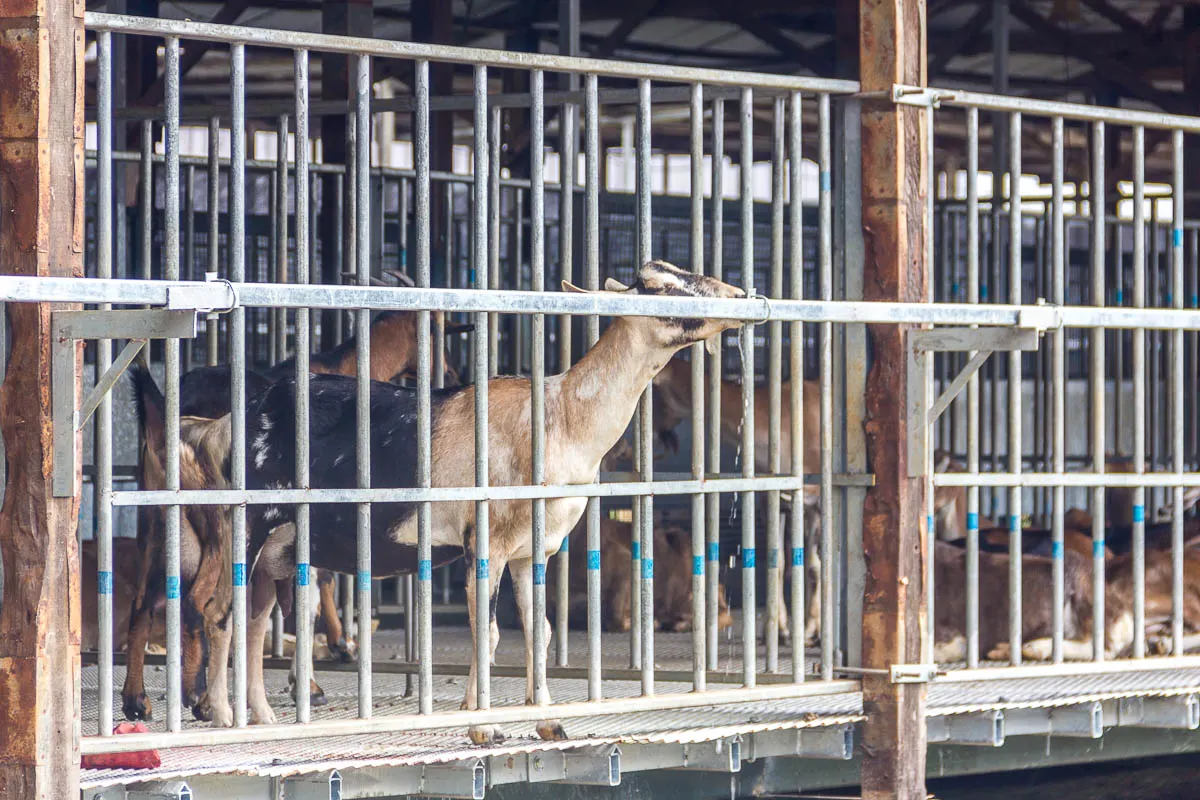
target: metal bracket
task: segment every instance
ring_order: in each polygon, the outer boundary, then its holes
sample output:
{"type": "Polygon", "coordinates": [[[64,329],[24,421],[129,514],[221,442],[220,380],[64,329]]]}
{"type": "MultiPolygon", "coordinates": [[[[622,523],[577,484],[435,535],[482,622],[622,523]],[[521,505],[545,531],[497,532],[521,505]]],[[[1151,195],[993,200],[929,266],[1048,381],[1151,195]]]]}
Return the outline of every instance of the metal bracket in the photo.
{"type": "Polygon", "coordinates": [[[925,477],[928,430],[955,399],[991,354],[998,351],[1031,351],[1037,349],[1039,340],[1045,331],[1061,327],[1061,310],[1040,300],[1037,305],[1020,308],[1016,327],[967,327],[919,329],[909,332],[907,344],[908,360],[908,473],[910,477],[925,477]],[[935,399],[930,396],[932,359],[928,354],[939,352],[972,352],[976,353],[959,372],[943,393],[935,399]]]}
{"type": "Polygon", "coordinates": [[[1103,737],[1103,708],[1101,702],[1095,701],[1068,706],[1048,708],[1010,709],[1005,712],[1005,727],[1007,736],[1028,735],[1044,735],[1076,738],[1097,739],[1103,737]]]}
{"type": "Polygon", "coordinates": [[[981,712],[930,717],[927,723],[927,738],[930,743],[938,743],[974,746],[1001,747],[1004,743],[1006,732],[1004,712],[998,709],[981,712]]]}
{"type": "Polygon", "coordinates": [[[55,497],[68,497],[74,494],[77,468],[76,435],[146,342],[151,339],[193,338],[197,331],[197,311],[151,309],[147,310],[101,310],[52,312],[52,347],[53,491],[55,497]],[[127,339],[131,340],[108,370],[101,377],[76,409],[77,341],[90,339],[127,339]]]}
{"type": "Polygon", "coordinates": [[[897,84],[892,87],[892,101],[898,104],[926,108],[931,107],[935,109],[940,108],[940,103],[943,98],[952,95],[946,92],[933,90],[922,87],[916,87],[897,84]]]}
{"type": "Polygon", "coordinates": [[[188,784],[183,781],[166,781],[160,782],[138,784],[129,788],[126,794],[127,800],[192,800],[193,794],[188,784]]]}
{"type": "Polygon", "coordinates": [[[890,681],[895,684],[931,683],[938,675],[939,671],[937,664],[900,664],[890,666],[890,681]]]}
{"type": "Polygon", "coordinates": [[[286,784],[285,797],[289,800],[342,800],[342,776],[336,769],[326,773],[320,773],[289,778],[286,784]]]}
{"type": "Polygon", "coordinates": [[[415,796],[428,796],[462,798],[469,800],[484,800],[487,784],[487,771],[485,762],[480,758],[473,761],[464,761],[451,764],[423,766],[420,790],[410,793],[415,796]]]}
{"type": "Polygon", "coordinates": [[[741,736],[706,742],[649,744],[624,748],[622,756],[622,768],[626,773],[655,769],[683,769],[729,773],[739,772],[741,768],[741,736]]]}
{"type": "Polygon", "coordinates": [[[1194,731],[1200,728],[1200,699],[1194,694],[1163,697],[1139,697],[1121,698],[1118,702],[1117,715],[1117,724],[1123,727],[1133,727],[1184,730],[1194,731]]]}
{"type": "Polygon", "coordinates": [[[849,760],[853,757],[854,745],[854,724],[842,724],[807,728],[757,732],[750,735],[745,743],[744,759],[751,762],[774,757],[795,757],[828,760],[849,760]]]}
{"type": "Polygon", "coordinates": [[[615,745],[610,744],[563,751],[551,750],[489,757],[487,771],[488,785],[493,787],[506,784],[551,782],[581,785],[613,787],[621,784],[621,749],[615,745]]]}

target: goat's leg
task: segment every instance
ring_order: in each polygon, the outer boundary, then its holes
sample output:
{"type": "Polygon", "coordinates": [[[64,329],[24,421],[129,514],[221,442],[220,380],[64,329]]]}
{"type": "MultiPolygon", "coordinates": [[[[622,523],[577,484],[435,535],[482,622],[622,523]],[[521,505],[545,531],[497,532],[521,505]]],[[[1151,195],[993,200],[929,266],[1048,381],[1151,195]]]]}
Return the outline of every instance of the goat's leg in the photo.
{"type": "Polygon", "coordinates": [[[779,546],[776,554],[779,564],[779,579],[776,583],[776,606],[778,610],[778,628],[780,637],[785,644],[790,643],[791,633],[789,608],[786,600],[785,579],[790,573],[790,560],[784,557],[786,550],[784,544],[787,540],[787,514],[783,511],[779,511],[779,546]]]}
{"type": "Polygon", "coordinates": [[[806,548],[805,569],[811,591],[811,598],[807,606],[807,616],[805,628],[805,642],[809,645],[815,645],[819,639],[820,633],[822,609],[821,558],[819,552],[814,549],[810,554],[806,548]]]}
{"type": "Polygon", "coordinates": [[[209,647],[207,670],[210,680],[207,693],[201,700],[197,709],[193,709],[198,719],[209,719],[214,727],[233,727],[234,722],[233,713],[228,696],[228,659],[232,635],[232,620],[227,618],[221,622],[208,626],[207,631],[209,647]]]}
{"type": "MultiPolygon", "coordinates": [[[[310,706],[317,707],[326,705],[328,701],[323,690],[315,680],[315,668],[311,648],[309,654],[309,669],[310,681],[309,685],[310,699],[310,706]]],[[[294,702],[297,700],[297,692],[296,681],[299,652],[299,639],[297,638],[288,678],[292,697],[294,702]]],[[[308,622],[312,629],[314,638],[320,608],[318,604],[310,602],[310,618],[308,622]]],[[[297,618],[296,622],[297,630],[304,621],[297,618]]],[[[312,597],[310,588],[310,601],[312,597]]],[[[322,575],[327,573],[321,572],[322,575]]]]}
{"type": "Polygon", "coordinates": [[[327,570],[320,570],[318,582],[320,606],[320,617],[324,621],[329,649],[333,652],[340,653],[343,661],[353,661],[356,655],[356,642],[347,636],[342,624],[335,597],[335,587],[338,574],[327,570]]]}
{"type": "MultiPolygon", "coordinates": [[[[534,681],[534,664],[535,654],[533,636],[535,625],[542,625],[544,632],[545,657],[548,653],[552,630],[551,625],[544,616],[540,620],[534,619],[533,606],[533,558],[511,561],[511,570],[514,589],[522,624],[525,642],[527,684],[526,703],[530,705],[548,705],[551,701],[547,686],[536,687],[534,681]]],[[[566,736],[561,724],[558,720],[551,719],[540,721],[535,728],[542,739],[551,741],[564,740],[566,736]]]]}
{"type": "MultiPolygon", "coordinates": [[[[466,555],[467,561],[467,571],[466,590],[468,611],[472,640],[470,667],[463,708],[469,710],[478,710],[478,671],[476,642],[478,636],[482,635],[480,628],[485,622],[477,618],[477,588],[475,559],[468,548],[466,555]]],[[[488,620],[489,650],[492,655],[498,642],[498,630],[495,626],[495,607],[500,579],[503,573],[503,561],[499,569],[495,569],[496,560],[493,560],[490,611],[488,620]]],[[[498,744],[503,742],[506,737],[501,727],[496,725],[473,725],[468,728],[468,736],[474,744],[498,744]]]]}
{"type": "Polygon", "coordinates": [[[262,573],[256,568],[251,580],[253,614],[247,628],[247,672],[248,700],[252,721],[257,724],[275,724],[276,718],[267,698],[264,681],[264,646],[267,633],[271,627],[275,598],[275,584],[273,579],[262,573]]]}
{"type": "Polygon", "coordinates": [[[165,575],[157,562],[158,549],[147,535],[139,537],[140,565],[137,590],[133,599],[127,638],[127,668],[122,693],[124,716],[130,720],[149,720],[153,718],[152,705],[145,693],[143,678],[146,647],[152,633],[154,609],[164,590],[165,575]]]}
{"type": "Polygon", "coordinates": [[[948,642],[935,642],[934,649],[934,662],[940,664],[954,662],[965,660],[966,654],[966,641],[964,636],[957,634],[948,642]]]}
{"type": "Polygon", "coordinates": [[[211,643],[206,641],[203,618],[192,608],[185,604],[181,629],[181,686],[184,704],[191,709],[196,720],[208,720],[202,714],[202,701],[207,692],[207,678],[205,668],[206,650],[211,643]]]}

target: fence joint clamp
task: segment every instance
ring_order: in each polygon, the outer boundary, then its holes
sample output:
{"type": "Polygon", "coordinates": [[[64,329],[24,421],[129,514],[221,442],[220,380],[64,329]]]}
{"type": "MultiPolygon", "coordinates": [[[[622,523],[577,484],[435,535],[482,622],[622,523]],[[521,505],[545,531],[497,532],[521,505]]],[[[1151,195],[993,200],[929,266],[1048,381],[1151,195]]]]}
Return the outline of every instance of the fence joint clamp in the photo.
{"type": "Polygon", "coordinates": [[[916,684],[931,683],[940,673],[937,664],[891,664],[890,673],[891,684],[916,684]]]}

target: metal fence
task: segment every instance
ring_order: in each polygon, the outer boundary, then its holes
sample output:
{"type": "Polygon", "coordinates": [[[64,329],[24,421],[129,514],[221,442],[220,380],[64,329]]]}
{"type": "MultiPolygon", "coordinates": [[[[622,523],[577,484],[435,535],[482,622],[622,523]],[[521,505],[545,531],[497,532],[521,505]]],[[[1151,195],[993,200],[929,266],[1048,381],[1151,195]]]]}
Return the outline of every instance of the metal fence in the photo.
{"type": "MultiPolygon", "coordinates": [[[[1054,198],[1043,218],[1050,234],[1040,284],[1051,296],[1024,293],[1021,183],[990,214],[1008,218],[1007,273],[997,257],[993,286],[1008,285],[1007,303],[982,303],[980,204],[975,177],[968,178],[963,255],[966,293],[913,304],[834,300],[835,190],[853,207],[856,188],[834,185],[831,99],[856,93],[855,83],[412,44],[88,13],[87,24],[98,40],[95,279],[0,279],[4,300],[92,303],[115,319],[138,305],[224,318],[233,379],[228,489],[180,490],[179,389],[183,352],[178,334],[165,336],[166,486],[163,490],[113,491],[111,399],[96,398],[100,634],[98,735],[84,740],[83,752],[135,750],[165,741],[155,734],[112,737],[112,509],[127,505],[161,511],[165,519],[168,742],[184,745],[483,725],[851,691],[857,687],[838,632],[859,625],[851,611],[838,620],[839,598],[854,592],[853,510],[844,490],[869,486],[870,475],[834,473],[846,409],[835,409],[835,388],[847,382],[834,350],[840,334],[867,324],[933,325],[909,364],[929,377],[909,408],[922,432],[932,408],[935,373],[947,389],[967,388],[966,406],[940,436],[966,443],[967,472],[932,474],[937,424],[915,441],[910,461],[930,486],[928,581],[931,625],[935,609],[933,488],[966,487],[968,497],[966,668],[946,680],[1015,676],[1022,673],[1021,522],[1025,491],[1051,490],[1054,551],[1053,650],[1049,672],[1063,673],[1063,518],[1066,487],[1090,488],[1094,526],[1093,661],[1105,659],[1104,487],[1133,487],[1143,509],[1145,486],[1169,489],[1174,509],[1171,641],[1174,657],[1153,664],[1183,665],[1183,487],[1200,486],[1200,474],[1184,471],[1183,332],[1200,330],[1200,311],[1183,308],[1182,139],[1200,131],[1200,120],[958,93],[897,89],[895,101],[966,108],[969,176],[978,176],[978,111],[1009,113],[1013,175],[1020,173],[1022,117],[1050,118],[1055,155],[1054,198]],[[489,568],[490,506],[518,500],[532,505],[532,619],[546,615],[547,500],[585,497],[588,615],[587,702],[491,708],[490,637],[474,637],[474,710],[433,711],[432,563],[434,503],[472,503],[476,522],[467,556],[477,621],[488,620],[496,563],[489,568]],[[740,320],[741,417],[738,475],[720,473],[723,354],[690,345],[693,434],[689,475],[654,474],[652,388],[645,389],[635,421],[637,477],[621,482],[561,483],[545,472],[547,317],[583,318],[588,349],[601,338],[600,316],[673,317],[740,320]],[[566,128],[563,164],[574,164],[574,120],[580,120],[585,168],[582,188],[568,175],[560,188],[558,273],[573,281],[576,226],[582,285],[601,288],[600,77],[637,80],[637,191],[625,216],[634,226],[631,266],[662,255],[651,213],[649,165],[655,104],[685,104],[689,115],[692,176],[685,266],[693,272],[740,282],[749,300],[545,292],[551,225],[541,158],[507,203],[496,165],[501,136],[488,78],[508,68],[529,74],[530,92],[507,100],[530,110],[531,152],[543,152],[548,71],[580,76],[584,88],[556,95],[566,128]],[[369,363],[371,312],[386,309],[418,310],[417,486],[371,488],[369,375],[357,370],[355,488],[312,486],[307,435],[296,436],[295,488],[247,489],[246,371],[251,359],[295,353],[297,430],[307,428],[314,309],[350,312],[359,364],[369,363]],[[309,528],[312,505],[354,504],[357,545],[355,596],[360,640],[358,720],[312,722],[306,692],[297,692],[297,725],[248,726],[247,579],[257,555],[248,548],[247,506],[295,504],[296,619],[309,619],[311,542],[330,533],[309,528]],[[1137,154],[1145,127],[1171,129],[1175,152],[1170,308],[1146,307],[1144,177],[1134,157],[1133,307],[1105,307],[1105,206],[1098,188],[1093,207],[1091,295],[1067,295],[1062,131],[1066,120],[1134,125],[1137,154]],[[358,132],[372,130],[372,63],[395,58],[413,62],[414,171],[379,176],[373,192],[369,135],[355,135],[350,165],[314,165],[307,145],[271,165],[246,160],[245,46],[288,49],[295,56],[294,134],[301,145],[309,141],[309,57],[312,52],[353,56],[353,96],[347,108],[358,132]],[[204,505],[232,517],[233,730],[183,729],[181,703],[180,513],[204,505]],[[114,33],[165,38],[161,280],[152,280],[151,196],[141,196],[141,280],[114,274],[112,44],[114,33]],[[227,168],[228,218],[225,255],[210,247],[205,259],[214,280],[185,281],[187,224],[180,197],[196,198],[179,152],[181,40],[229,45],[231,159],[206,162],[210,176],[227,168]],[[372,516],[380,504],[418,504],[414,642],[418,679],[416,713],[374,717],[371,652],[372,516]],[[692,692],[656,692],[653,572],[655,499],[691,497],[692,692]],[[431,311],[470,315],[476,327],[466,347],[474,405],[474,482],[461,487],[433,484],[431,311]],[[635,535],[630,656],[642,688],[639,697],[604,697],[601,666],[599,500],[632,497],[635,535]],[[998,503],[1009,517],[1011,667],[978,670],[980,487],[1007,491],[998,503]],[[521,371],[528,351],[532,472],[528,485],[490,485],[488,378],[504,364],[521,371]],[[715,650],[721,494],[738,497],[741,529],[741,688],[709,688],[715,650]],[[452,251],[440,286],[434,286],[430,229],[437,177],[430,170],[430,112],[445,106],[472,112],[473,174],[444,177],[443,203],[466,203],[447,215],[452,251]],[[1132,336],[1133,474],[1105,473],[1104,336],[1132,336]],[[1066,337],[1071,328],[1088,331],[1092,472],[1068,472],[1065,447],[1066,337]],[[1170,347],[1171,470],[1144,472],[1146,336],[1163,335],[1170,347]],[[964,351],[969,367],[979,367],[982,351],[1013,351],[988,385],[996,399],[1007,382],[1007,471],[981,472],[980,378],[957,372],[961,357],[941,355],[937,370],[926,353],[964,351]],[[1052,433],[1036,472],[1025,471],[1023,416],[1021,351],[1044,332],[1052,342],[1048,386],[1052,433]],[[725,202],[705,204],[700,169],[706,138],[715,162],[724,154],[729,100],[735,97],[741,173],[737,254],[727,253],[725,202]],[[331,255],[313,237],[314,172],[339,169],[349,210],[331,255]],[[253,170],[275,174],[274,203],[311,213],[269,215],[267,254],[254,263],[246,187],[253,170]],[[773,198],[765,225],[757,225],[751,187],[755,120],[769,118],[773,198]],[[783,431],[784,350],[790,376],[806,375],[802,325],[814,325],[819,431],[806,429],[803,381],[790,382],[788,430],[783,431]],[[804,655],[805,553],[821,553],[819,651],[811,676],[804,655]],[[765,324],[768,471],[756,467],[755,325],[765,324]],[[429,62],[470,65],[475,80],[472,97],[432,98],[429,62]],[[801,157],[815,158],[821,170],[816,224],[806,227],[799,186],[801,157]],[[414,272],[416,288],[370,286],[391,253],[414,272]],[[314,283],[316,257],[347,260],[353,285],[314,283]],[[784,560],[794,566],[787,601],[793,654],[784,658],[778,628],[784,560]],[[797,496],[808,483],[819,488],[820,525],[809,526],[797,496]],[[765,654],[759,661],[757,574],[767,572],[765,654]],[[758,494],[766,498],[766,559],[757,560],[758,494]],[[807,463],[800,442],[818,439],[819,464],[807,463]],[[805,252],[814,252],[815,282],[804,285],[805,252]],[[788,681],[759,686],[760,675],[784,671],[788,681]],[[510,240],[513,283],[499,268],[510,240]],[[507,210],[527,223],[502,233],[507,210]],[[528,285],[518,240],[528,235],[528,285]],[[815,105],[815,136],[805,130],[806,112],[815,105]],[[522,322],[501,328],[505,314],[522,322]]],[[[1134,659],[1146,656],[1143,514],[1134,528],[1134,659]]],[[[536,622],[527,630],[534,697],[547,702],[548,632],[536,622]]],[[[311,629],[297,623],[297,686],[310,678],[311,629]]],[[[558,323],[559,367],[566,369],[585,348],[572,346],[569,324],[558,323]]],[[[98,339],[96,370],[103,377],[114,362],[110,339],[98,339]]],[[[567,663],[565,618],[556,619],[557,664],[567,663]]],[[[210,363],[222,349],[213,324],[203,354],[210,363]]],[[[1102,152],[1093,165],[1092,187],[1104,187],[1102,152]]],[[[207,244],[218,240],[217,217],[209,214],[207,244]]],[[[712,197],[722,197],[722,170],[714,170],[712,197]]],[[[143,151],[138,163],[147,178],[155,158],[143,151]]],[[[210,177],[209,210],[220,205],[210,177]]]]}

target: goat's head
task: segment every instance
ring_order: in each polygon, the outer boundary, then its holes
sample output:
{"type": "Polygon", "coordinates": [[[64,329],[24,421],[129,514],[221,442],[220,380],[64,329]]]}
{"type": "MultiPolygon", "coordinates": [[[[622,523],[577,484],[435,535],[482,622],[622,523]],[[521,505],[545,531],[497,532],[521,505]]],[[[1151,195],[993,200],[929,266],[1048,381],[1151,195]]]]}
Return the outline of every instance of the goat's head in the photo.
{"type": "MultiPolygon", "coordinates": [[[[713,298],[742,298],[746,296],[743,290],[712,277],[696,275],[664,261],[650,261],[639,269],[636,281],[629,287],[611,278],[606,280],[604,291],[645,295],[713,298]]],[[[685,317],[628,317],[631,323],[644,328],[649,338],[664,347],[678,349],[690,344],[713,339],[725,331],[743,324],[738,320],[685,317]]],[[[563,291],[586,292],[564,280],[563,291]]]]}
{"type": "MultiPolygon", "coordinates": [[[[372,322],[372,360],[375,367],[376,353],[388,353],[392,358],[380,364],[388,374],[371,376],[375,380],[387,380],[397,378],[415,378],[417,367],[417,335],[419,320],[419,312],[410,310],[392,310],[379,313],[372,322]]],[[[445,342],[436,338],[439,321],[444,320],[444,312],[434,310],[430,314],[431,336],[432,347],[442,347],[444,352],[445,342]]],[[[444,334],[448,337],[472,331],[475,325],[447,322],[444,326],[444,334]]],[[[445,386],[456,386],[461,381],[457,372],[443,357],[445,386]]]]}
{"type": "MultiPolygon", "coordinates": [[[[937,486],[934,491],[935,522],[939,539],[946,541],[959,541],[967,536],[967,487],[957,486],[937,486]]],[[[948,452],[939,449],[934,456],[935,472],[966,472],[965,466],[954,460],[948,452]]]]}

